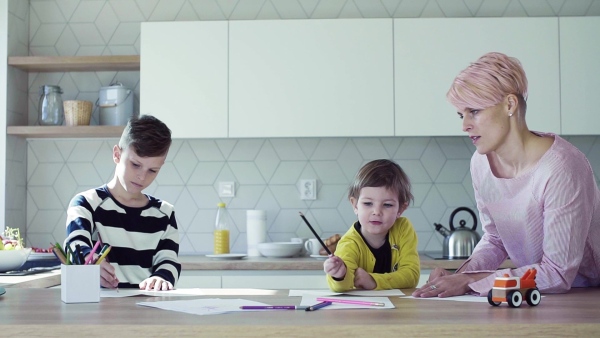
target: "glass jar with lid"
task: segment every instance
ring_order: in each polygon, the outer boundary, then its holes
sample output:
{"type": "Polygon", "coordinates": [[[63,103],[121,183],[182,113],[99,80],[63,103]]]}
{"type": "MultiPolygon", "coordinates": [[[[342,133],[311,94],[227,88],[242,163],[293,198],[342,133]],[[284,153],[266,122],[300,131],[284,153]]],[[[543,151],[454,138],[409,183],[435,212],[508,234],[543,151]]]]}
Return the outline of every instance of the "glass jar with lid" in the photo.
{"type": "Polygon", "coordinates": [[[62,125],[64,120],[64,110],[62,96],[62,89],[56,85],[44,85],[39,88],[40,98],[38,108],[38,121],[40,125],[62,125]]]}

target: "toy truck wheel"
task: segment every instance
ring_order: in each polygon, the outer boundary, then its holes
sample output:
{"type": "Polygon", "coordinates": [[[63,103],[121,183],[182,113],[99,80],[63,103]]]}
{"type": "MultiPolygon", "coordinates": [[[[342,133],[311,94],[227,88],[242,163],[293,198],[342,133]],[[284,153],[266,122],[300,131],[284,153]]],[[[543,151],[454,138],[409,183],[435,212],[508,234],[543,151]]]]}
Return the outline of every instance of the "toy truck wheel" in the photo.
{"type": "Polygon", "coordinates": [[[532,306],[536,306],[540,303],[541,299],[541,296],[539,291],[536,287],[535,289],[531,289],[527,291],[526,296],[526,301],[528,305],[532,306]]]}
{"type": "Polygon", "coordinates": [[[498,306],[502,303],[493,301],[492,291],[491,289],[488,293],[487,299],[489,304],[493,306],[498,306]]]}
{"type": "Polygon", "coordinates": [[[513,290],[515,291],[510,291],[507,295],[507,302],[509,306],[514,308],[518,307],[522,304],[523,298],[522,293],[517,290],[513,290]]]}

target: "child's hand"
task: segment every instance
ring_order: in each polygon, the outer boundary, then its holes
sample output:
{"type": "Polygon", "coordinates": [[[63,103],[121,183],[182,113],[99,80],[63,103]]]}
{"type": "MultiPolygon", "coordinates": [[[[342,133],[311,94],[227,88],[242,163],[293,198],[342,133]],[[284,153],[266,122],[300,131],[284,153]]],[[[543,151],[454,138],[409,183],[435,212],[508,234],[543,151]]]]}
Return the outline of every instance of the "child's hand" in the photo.
{"type": "Polygon", "coordinates": [[[152,276],[139,283],[139,287],[141,290],[152,291],[166,291],[171,290],[175,287],[169,282],[160,277],[156,276],[152,276]]]}
{"type": "Polygon", "coordinates": [[[361,268],[357,268],[355,272],[354,283],[355,288],[360,289],[368,290],[372,290],[376,288],[377,284],[370,274],[363,269],[361,268]]]}
{"type": "Polygon", "coordinates": [[[339,279],[343,279],[346,274],[346,268],[345,264],[342,259],[336,256],[330,256],[324,263],[324,271],[329,275],[335,278],[339,279]]]}
{"type": "Polygon", "coordinates": [[[108,259],[104,259],[100,264],[100,274],[101,278],[100,282],[102,287],[113,289],[118,287],[119,281],[116,276],[114,267],[108,262],[108,259]]]}

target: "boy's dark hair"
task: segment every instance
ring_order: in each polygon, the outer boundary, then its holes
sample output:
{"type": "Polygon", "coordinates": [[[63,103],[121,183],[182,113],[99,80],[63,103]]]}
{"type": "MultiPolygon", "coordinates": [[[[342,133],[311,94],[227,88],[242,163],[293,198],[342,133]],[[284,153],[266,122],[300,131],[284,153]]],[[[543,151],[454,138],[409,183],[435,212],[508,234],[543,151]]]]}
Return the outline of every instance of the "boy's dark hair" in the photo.
{"type": "Polygon", "coordinates": [[[405,203],[409,205],[414,199],[411,190],[411,184],[409,178],[398,164],[390,160],[383,159],[374,160],[364,165],[356,174],[354,182],[349,189],[348,198],[353,198],[358,199],[362,188],[367,187],[384,187],[392,191],[398,195],[398,200],[401,205],[405,203]]]}
{"type": "Polygon", "coordinates": [[[143,115],[139,117],[132,117],[125,128],[119,141],[119,147],[123,150],[130,146],[135,153],[141,157],[156,157],[165,155],[168,151],[172,142],[171,137],[171,131],[163,122],[151,115],[143,115]]]}

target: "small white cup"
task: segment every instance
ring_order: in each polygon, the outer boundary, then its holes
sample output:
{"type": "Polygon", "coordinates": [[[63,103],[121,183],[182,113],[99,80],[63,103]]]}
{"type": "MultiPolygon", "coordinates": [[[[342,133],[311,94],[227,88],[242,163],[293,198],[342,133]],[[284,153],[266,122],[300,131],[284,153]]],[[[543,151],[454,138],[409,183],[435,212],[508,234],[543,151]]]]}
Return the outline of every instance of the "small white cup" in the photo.
{"type": "Polygon", "coordinates": [[[321,254],[319,252],[322,248],[322,247],[318,239],[314,238],[311,238],[306,241],[304,245],[306,250],[307,250],[310,255],[317,255],[321,254]]]}
{"type": "Polygon", "coordinates": [[[308,238],[304,238],[294,237],[296,238],[291,238],[291,242],[298,243],[302,243],[304,247],[302,251],[300,252],[299,256],[308,256],[308,250],[306,250],[305,245],[306,241],[307,243],[308,238]]]}

